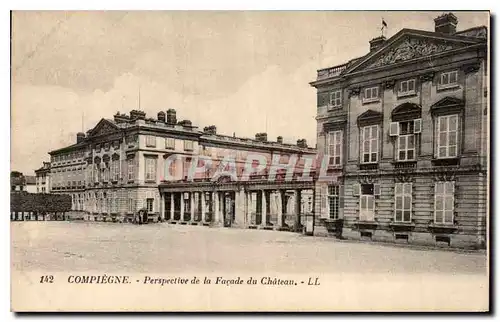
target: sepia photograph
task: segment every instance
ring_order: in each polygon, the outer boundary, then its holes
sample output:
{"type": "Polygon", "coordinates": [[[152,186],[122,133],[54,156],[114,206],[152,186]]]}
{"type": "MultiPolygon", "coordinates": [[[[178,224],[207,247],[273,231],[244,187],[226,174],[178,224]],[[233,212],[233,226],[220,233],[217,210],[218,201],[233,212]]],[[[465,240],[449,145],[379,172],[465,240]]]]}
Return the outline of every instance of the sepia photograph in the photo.
{"type": "Polygon", "coordinates": [[[490,312],[490,11],[15,11],[10,12],[10,119],[10,307],[12,312],[490,312]]]}

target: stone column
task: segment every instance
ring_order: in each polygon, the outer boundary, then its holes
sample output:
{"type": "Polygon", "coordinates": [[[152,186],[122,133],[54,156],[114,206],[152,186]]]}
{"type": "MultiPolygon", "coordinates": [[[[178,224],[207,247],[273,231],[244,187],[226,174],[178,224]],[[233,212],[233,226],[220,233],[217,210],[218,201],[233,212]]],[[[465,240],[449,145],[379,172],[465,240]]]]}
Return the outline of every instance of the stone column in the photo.
{"type": "Polygon", "coordinates": [[[282,227],[283,227],[283,212],[284,214],[283,207],[282,197],[283,198],[282,190],[279,190],[277,196],[278,196],[277,207],[277,224],[279,228],[282,227]]]}
{"type": "Polygon", "coordinates": [[[267,224],[267,195],[265,190],[263,190],[261,191],[262,197],[262,209],[261,220],[261,224],[262,226],[266,226],[267,224]]]}
{"type": "Polygon", "coordinates": [[[164,221],[165,219],[165,197],[164,193],[160,193],[160,217],[161,221],[164,221]]]}
{"type": "Polygon", "coordinates": [[[254,224],[252,221],[252,208],[253,202],[252,193],[251,191],[247,191],[246,194],[246,215],[245,213],[246,219],[246,223],[249,224],[254,224]]]}
{"type": "Polygon", "coordinates": [[[295,213],[295,225],[297,229],[300,225],[301,219],[300,221],[301,203],[301,190],[297,189],[298,190],[295,190],[295,213]]]}
{"type": "Polygon", "coordinates": [[[170,194],[170,220],[174,220],[174,211],[175,205],[174,198],[174,194],[172,191],[170,194]]]}
{"type": "Polygon", "coordinates": [[[195,192],[191,192],[189,193],[190,199],[190,222],[194,222],[195,208],[195,201],[194,203],[195,192]]]}
{"type": "Polygon", "coordinates": [[[180,192],[180,220],[183,221],[184,221],[184,193],[182,192],[180,192]]]}
{"type": "Polygon", "coordinates": [[[205,202],[206,204],[205,197],[205,192],[202,191],[200,194],[201,194],[201,222],[204,223],[206,222],[206,215],[205,202]]]}
{"type": "Polygon", "coordinates": [[[214,207],[213,216],[213,222],[217,224],[220,222],[219,205],[219,194],[218,192],[214,192],[213,195],[213,203],[214,207]]]}
{"type": "Polygon", "coordinates": [[[239,227],[245,227],[246,225],[246,221],[245,219],[246,215],[245,198],[246,200],[245,193],[245,192],[242,187],[241,189],[235,192],[235,224],[239,227]]]}

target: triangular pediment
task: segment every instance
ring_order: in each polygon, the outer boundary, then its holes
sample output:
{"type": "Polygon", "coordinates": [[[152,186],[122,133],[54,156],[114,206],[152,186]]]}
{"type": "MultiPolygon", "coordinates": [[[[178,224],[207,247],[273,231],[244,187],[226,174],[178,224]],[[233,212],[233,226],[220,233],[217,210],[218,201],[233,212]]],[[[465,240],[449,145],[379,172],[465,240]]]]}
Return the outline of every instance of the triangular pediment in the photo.
{"type": "Polygon", "coordinates": [[[116,125],[109,121],[105,119],[101,119],[95,127],[89,132],[88,137],[92,137],[104,135],[116,132],[120,129],[116,126],[116,125]]]}
{"type": "Polygon", "coordinates": [[[435,103],[431,106],[431,109],[437,109],[451,107],[463,106],[464,105],[464,101],[458,98],[448,96],[442,99],[435,103]]]}
{"type": "Polygon", "coordinates": [[[357,118],[358,125],[363,126],[373,124],[377,124],[383,121],[383,113],[372,110],[368,110],[357,117],[359,118],[357,118]]]}
{"type": "Polygon", "coordinates": [[[421,107],[418,105],[413,103],[407,102],[396,107],[392,112],[392,116],[400,114],[413,113],[417,113],[421,112],[421,107]]]}
{"type": "Polygon", "coordinates": [[[413,61],[422,58],[430,57],[434,55],[458,49],[481,42],[481,40],[472,39],[455,36],[442,35],[434,33],[416,30],[404,29],[386,41],[382,47],[367,55],[358,61],[344,73],[348,74],[365,70],[370,70],[392,65],[413,61]]]}

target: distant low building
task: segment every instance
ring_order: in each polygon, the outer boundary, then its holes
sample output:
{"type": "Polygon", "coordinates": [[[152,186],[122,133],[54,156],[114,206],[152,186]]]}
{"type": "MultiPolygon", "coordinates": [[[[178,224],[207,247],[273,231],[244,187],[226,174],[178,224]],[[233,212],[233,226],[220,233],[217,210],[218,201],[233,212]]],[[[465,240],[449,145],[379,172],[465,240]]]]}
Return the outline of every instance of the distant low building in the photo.
{"type": "Polygon", "coordinates": [[[25,190],[29,193],[37,193],[36,176],[30,175],[26,176],[25,177],[25,185],[26,183],[25,190]]]}
{"type": "Polygon", "coordinates": [[[25,191],[25,186],[26,186],[25,182],[25,178],[21,172],[13,171],[11,173],[11,191],[25,191]]]}
{"type": "Polygon", "coordinates": [[[43,162],[43,166],[35,171],[36,177],[36,193],[49,193],[50,191],[50,162],[43,162]]]}
{"type": "Polygon", "coordinates": [[[23,175],[23,173],[16,171],[12,171],[11,174],[11,191],[25,191],[31,193],[37,192],[36,191],[36,180],[35,176],[27,176],[23,175]]]}

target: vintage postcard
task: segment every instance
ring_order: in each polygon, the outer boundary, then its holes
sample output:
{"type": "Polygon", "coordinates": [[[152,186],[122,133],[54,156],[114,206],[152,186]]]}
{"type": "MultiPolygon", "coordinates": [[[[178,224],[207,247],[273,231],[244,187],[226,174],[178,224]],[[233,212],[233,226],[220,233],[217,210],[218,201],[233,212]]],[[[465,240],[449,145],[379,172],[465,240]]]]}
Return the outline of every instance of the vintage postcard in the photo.
{"type": "Polygon", "coordinates": [[[377,312],[485,312],[490,310],[489,286],[490,16],[489,11],[383,11],[12,11],[11,20],[11,310],[17,312],[57,311],[264,312],[377,312]]]}

